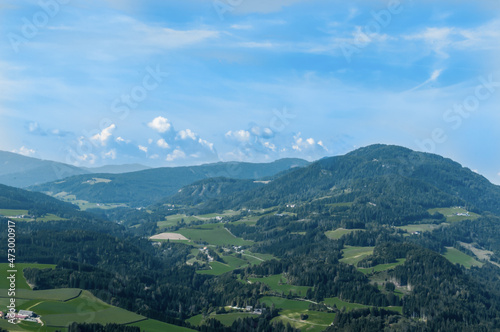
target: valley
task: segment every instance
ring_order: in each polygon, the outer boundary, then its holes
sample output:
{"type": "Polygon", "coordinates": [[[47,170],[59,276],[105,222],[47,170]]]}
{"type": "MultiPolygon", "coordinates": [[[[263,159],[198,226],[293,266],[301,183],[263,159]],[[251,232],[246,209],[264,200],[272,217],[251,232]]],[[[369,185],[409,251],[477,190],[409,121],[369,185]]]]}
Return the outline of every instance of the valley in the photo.
{"type": "MultiPolygon", "coordinates": [[[[32,311],[40,316],[43,326],[23,322],[15,326],[20,331],[68,331],[73,324],[115,324],[121,329],[137,327],[146,331],[343,331],[371,329],[432,331],[445,326],[460,330],[466,326],[489,330],[500,326],[500,240],[497,235],[500,230],[500,189],[480,176],[447,159],[392,146],[373,145],[342,156],[323,159],[314,163],[253,179],[232,179],[220,177],[197,179],[145,206],[138,206],[150,199],[143,195],[140,203],[100,201],[96,195],[89,201],[78,199],[74,192],[122,181],[109,175],[90,175],[87,180],[68,178],[58,184],[73,183],[71,191],[49,192],[55,197],[0,185],[0,221],[16,220],[16,264],[18,271],[17,297],[19,309],[32,311]],[[414,159],[416,153],[421,163],[416,167],[401,161],[414,159]]],[[[8,304],[6,275],[8,268],[6,260],[1,264],[0,311],[8,304]]],[[[164,182],[141,183],[143,192],[157,192],[164,182]]],[[[0,320],[0,328],[9,329],[6,320],[0,320]]]]}

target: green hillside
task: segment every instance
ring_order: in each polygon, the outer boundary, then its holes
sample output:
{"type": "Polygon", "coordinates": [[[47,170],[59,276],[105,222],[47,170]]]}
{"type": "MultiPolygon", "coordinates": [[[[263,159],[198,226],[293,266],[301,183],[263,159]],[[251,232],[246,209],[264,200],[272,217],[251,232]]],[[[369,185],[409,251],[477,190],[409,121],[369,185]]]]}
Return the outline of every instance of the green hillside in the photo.
{"type": "Polygon", "coordinates": [[[146,206],[175,193],[184,186],[188,185],[196,181],[208,178],[221,177],[240,179],[257,179],[273,175],[295,167],[305,166],[309,163],[300,159],[283,159],[267,164],[258,164],[234,162],[210,164],[199,166],[158,168],[123,174],[93,174],[70,177],[62,181],[52,182],[30,188],[36,191],[45,192],[54,195],[63,192],[74,196],[78,199],[96,203],[125,203],[131,206],[146,206]],[[94,179],[102,179],[107,181],[98,181],[94,179]]]}

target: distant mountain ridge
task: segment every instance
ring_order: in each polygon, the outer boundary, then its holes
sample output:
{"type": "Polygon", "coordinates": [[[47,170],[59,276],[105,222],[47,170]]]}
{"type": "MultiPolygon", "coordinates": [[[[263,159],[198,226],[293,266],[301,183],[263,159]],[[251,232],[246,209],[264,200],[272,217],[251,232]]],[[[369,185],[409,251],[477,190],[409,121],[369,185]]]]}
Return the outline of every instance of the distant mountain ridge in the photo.
{"type": "Polygon", "coordinates": [[[121,165],[108,165],[97,167],[83,167],[81,168],[91,173],[102,173],[119,174],[124,173],[135,172],[145,170],[153,168],[151,167],[139,164],[123,164],[121,165]]]}
{"type": "Polygon", "coordinates": [[[0,183],[10,186],[21,188],[25,188],[33,185],[61,179],[71,176],[85,174],[90,172],[77,167],[57,162],[28,157],[14,153],[4,151],[0,151],[0,183]]]}
{"type": "Polygon", "coordinates": [[[175,194],[179,189],[196,181],[209,178],[224,177],[238,179],[258,179],[275,175],[281,172],[308,165],[307,161],[300,159],[287,158],[268,163],[226,162],[221,162],[199,166],[169,167],[157,168],[122,174],[107,174],[103,173],[78,175],[67,178],[62,181],[56,181],[34,186],[29,189],[55,195],[62,192],[75,196],[79,199],[97,203],[126,203],[132,206],[147,206],[165,197],[175,194]]]}

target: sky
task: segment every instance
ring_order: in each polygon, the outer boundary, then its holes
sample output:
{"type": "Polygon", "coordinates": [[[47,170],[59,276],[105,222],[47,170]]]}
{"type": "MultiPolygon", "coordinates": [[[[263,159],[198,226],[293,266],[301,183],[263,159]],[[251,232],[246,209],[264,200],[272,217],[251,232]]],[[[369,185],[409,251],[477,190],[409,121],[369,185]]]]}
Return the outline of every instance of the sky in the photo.
{"type": "Polygon", "coordinates": [[[496,0],[463,1],[389,0],[385,1],[283,0],[181,0],[177,1],[125,0],[2,0],[0,7],[0,150],[87,167],[115,164],[138,163],[155,167],[200,164],[221,161],[265,162],[287,157],[315,160],[327,156],[341,155],[360,147],[377,143],[401,145],[414,150],[435,153],[451,158],[500,185],[500,3],[496,0]]]}

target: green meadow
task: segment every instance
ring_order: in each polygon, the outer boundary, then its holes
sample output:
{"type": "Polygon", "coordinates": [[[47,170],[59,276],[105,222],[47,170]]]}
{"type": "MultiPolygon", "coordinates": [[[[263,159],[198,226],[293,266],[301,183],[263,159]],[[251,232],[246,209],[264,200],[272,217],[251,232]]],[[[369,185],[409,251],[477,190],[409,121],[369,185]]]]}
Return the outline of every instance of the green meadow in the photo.
{"type": "Polygon", "coordinates": [[[455,248],[451,247],[446,247],[446,252],[443,256],[448,259],[451,263],[463,265],[465,268],[469,269],[473,266],[476,266],[481,267],[485,264],[478,261],[474,258],[462,252],[455,248]]]}
{"type": "Polygon", "coordinates": [[[183,235],[192,241],[197,242],[202,242],[214,245],[218,245],[222,246],[233,245],[239,246],[250,245],[254,242],[244,240],[236,237],[231,234],[228,230],[224,228],[224,225],[220,223],[214,224],[206,224],[197,226],[190,228],[184,228],[179,230],[175,232],[183,235]]]}
{"type": "Polygon", "coordinates": [[[463,208],[459,207],[452,207],[448,208],[434,208],[427,211],[431,214],[438,212],[442,214],[446,217],[447,222],[456,222],[466,220],[474,220],[480,217],[481,216],[475,213],[471,212],[470,212],[463,208]],[[457,214],[466,214],[467,212],[470,216],[460,216],[457,214]]]}
{"type": "Polygon", "coordinates": [[[343,251],[343,258],[339,261],[356,266],[356,264],[364,258],[368,256],[373,254],[374,247],[356,247],[346,246],[346,247],[343,251]]]}
{"type": "Polygon", "coordinates": [[[260,282],[267,285],[272,290],[279,293],[283,292],[286,295],[290,293],[298,295],[305,296],[306,292],[311,287],[303,286],[297,286],[289,284],[287,279],[282,275],[272,275],[267,277],[257,278],[248,278],[248,282],[249,281],[253,283],[260,282]]]}
{"type": "Polygon", "coordinates": [[[325,234],[328,238],[336,240],[339,239],[344,235],[349,234],[356,231],[365,231],[361,229],[346,229],[341,228],[334,230],[325,232],[325,234]]]}

